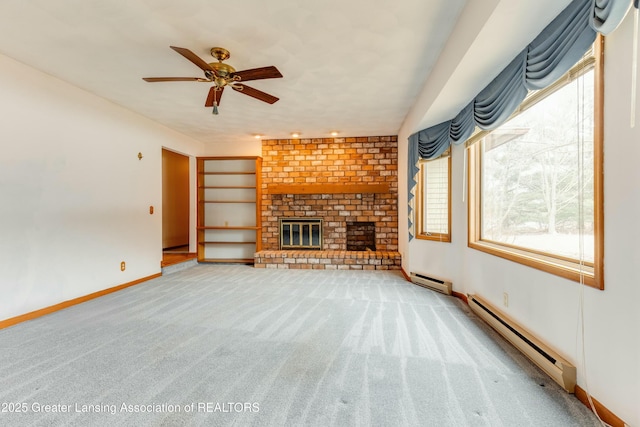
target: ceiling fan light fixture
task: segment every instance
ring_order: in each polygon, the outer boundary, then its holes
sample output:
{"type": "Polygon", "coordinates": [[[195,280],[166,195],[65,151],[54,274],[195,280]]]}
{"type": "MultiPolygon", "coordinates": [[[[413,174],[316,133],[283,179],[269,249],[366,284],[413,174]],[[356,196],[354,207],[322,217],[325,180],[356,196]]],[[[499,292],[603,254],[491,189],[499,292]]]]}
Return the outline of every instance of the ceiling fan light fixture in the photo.
{"type": "Polygon", "coordinates": [[[214,102],[213,107],[212,113],[213,115],[217,115],[219,114],[218,109],[218,107],[217,102],[214,102]]]}

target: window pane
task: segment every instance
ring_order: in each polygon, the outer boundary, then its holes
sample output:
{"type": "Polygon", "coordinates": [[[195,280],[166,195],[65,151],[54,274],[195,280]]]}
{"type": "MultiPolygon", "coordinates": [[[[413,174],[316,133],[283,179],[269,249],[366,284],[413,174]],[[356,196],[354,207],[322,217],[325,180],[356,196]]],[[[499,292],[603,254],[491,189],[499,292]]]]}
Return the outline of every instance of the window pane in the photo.
{"type": "Polygon", "coordinates": [[[309,224],[306,224],[302,225],[302,245],[305,246],[309,246],[310,244],[310,226],[309,224]]]}
{"type": "Polygon", "coordinates": [[[422,164],[423,200],[422,198],[423,228],[422,232],[428,234],[449,234],[449,228],[449,157],[445,157],[426,162],[422,164]]]}
{"type": "Polygon", "coordinates": [[[292,240],[291,244],[294,245],[299,245],[301,244],[300,233],[300,225],[298,224],[293,224],[292,227],[292,235],[291,240],[292,240]]]}
{"type": "Polygon", "coordinates": [[[575,259],[594,260],[594,123],[593,70],[572,83],[560,89],[503,125],[485,138],[482,145],[481,239],[513,245],[575,259]]]}

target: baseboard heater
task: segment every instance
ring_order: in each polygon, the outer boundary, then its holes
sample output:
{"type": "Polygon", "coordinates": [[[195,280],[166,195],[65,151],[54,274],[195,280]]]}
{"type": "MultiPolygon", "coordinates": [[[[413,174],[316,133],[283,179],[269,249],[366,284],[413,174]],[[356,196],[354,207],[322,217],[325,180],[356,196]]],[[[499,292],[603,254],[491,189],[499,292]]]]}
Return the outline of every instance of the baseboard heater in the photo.
{"type": "Polygon", "coordinates": [[[412,272],[410,275],[411,282],[420,286],[443,293],[448,295],[452,295],[452,284],[450,281],[432,276],[430,276],[423,274],[412,272]]]}
{"type": "Polygon", "coordinates": [[[576,368],[557,353],[515,322],[478,296],[470,294],[468,298],[468,304],[473,311],[519,350],[568,392],[574,394],[576,382],[576,368]]]}

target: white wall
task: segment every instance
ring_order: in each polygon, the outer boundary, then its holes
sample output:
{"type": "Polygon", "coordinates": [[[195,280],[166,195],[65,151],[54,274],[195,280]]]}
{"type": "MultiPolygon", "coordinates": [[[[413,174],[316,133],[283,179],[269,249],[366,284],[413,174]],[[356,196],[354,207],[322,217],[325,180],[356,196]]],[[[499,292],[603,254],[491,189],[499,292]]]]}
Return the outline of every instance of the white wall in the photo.
{"type": "Polygon", "coordinates": [[[202,154],[202,144],[68,84],[0,55],[0,251],[0,320],[9,318],[160,272],[161,250],[161,146],[194,156],[202,154]],[[120,272],[120,261],[126,261],[126,271],[120,272]],[[156,208],[153,216],[149,214],[149,206],[156,208]],[[144,155],[143,160],[137,160],[138,151],[144,155]]]}
{"type": "MultiPolygon", "coordinates": [[[[579,318],[580,288],[577,283],[474,250],[467,248],[467,205],[462,202],[463,150],[460,146],[453,149],[452,244],[415,240],[408,244],[406,233],[400,232],[400,247],[405,271],[422,271],[452,278],[455,291],[481,295],[506,312],[559,351],[578,366],[578,383],[609,409],[632,426],[640,426],[640,412],[638,402],[640,394],[640,310],[636,307],[640,296],[640,224],[640,192],[638,188],[640,181],[640,116],[634,129],[629,127],[632,18],[628,16],[619,29],[606,39],[605,57],[605,291],[584,287],[585,360],[583,359],[578,326],[579,318]],[[502,292],[509,292],[509,308],[502,307],[502,292]]],[[[406,165],[407,138],[412,131],[410,123],[405,123],[399,137],[400,165],[406,165]]],[[[399,201],[401,230],[407,214],[407,195],[400,191],[399,201]]],[[[399,176],[401,189],[406,187],[406,169],[402,167],[399,176]]]]}
{"type": "Polygon", "coordinates": [[[218,142],[215,144],[208,144],[204,155],[209,156],[254,156],[262,157],[262,143],[261,139],[251,138],[244,142],[240,143],[236,142],[230,143],[222,142],[218,142]]]}

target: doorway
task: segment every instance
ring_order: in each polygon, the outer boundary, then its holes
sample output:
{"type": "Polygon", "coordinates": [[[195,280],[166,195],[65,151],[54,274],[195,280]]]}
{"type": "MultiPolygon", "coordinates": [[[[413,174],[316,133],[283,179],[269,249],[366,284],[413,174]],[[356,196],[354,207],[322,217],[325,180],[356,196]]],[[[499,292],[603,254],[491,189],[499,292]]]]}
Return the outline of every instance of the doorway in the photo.
{"type": "Polygon", "coordinates": [[[163,148],[162,153],[162,242],[163,254],[177,253],[178,254],[189,253],[189,220],[190,216],[189,199],[189,168],[190,162],[189,157],[163,148]]]}

